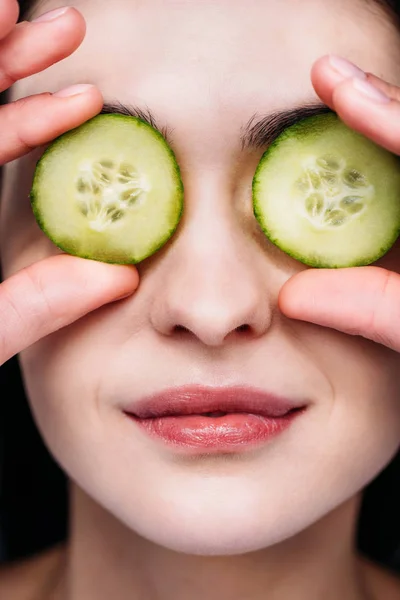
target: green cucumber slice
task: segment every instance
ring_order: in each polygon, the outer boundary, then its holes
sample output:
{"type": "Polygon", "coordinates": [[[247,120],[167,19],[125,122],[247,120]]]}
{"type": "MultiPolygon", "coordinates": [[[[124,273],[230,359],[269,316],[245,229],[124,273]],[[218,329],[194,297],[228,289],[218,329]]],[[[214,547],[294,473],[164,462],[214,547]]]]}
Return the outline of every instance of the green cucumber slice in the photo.
{"type": "Polygon", "coordinates": [[[31,193],[32,208],[39,225],[49,238],[65,252],[82,257],[105,262],[126,264],[139,262],[151,255],[164,245],[175,231],[183,212],[183,186],[178,165],[173,152],[160,133],[139,118],[124,115],[102,114],[59,137],[47,148],[36,166],[31,193]]]}
{"type": "Polygon", "coordinates": [[[252,184],[254,213],[267,237],[277,246],[291,256],[309,266],[331,268],[367,265],[382,257],[396,241],[400,232],[400,159],[349,128],[333,112],[308,118],[286,129],[264,153],[257,168],[252,184]]]}

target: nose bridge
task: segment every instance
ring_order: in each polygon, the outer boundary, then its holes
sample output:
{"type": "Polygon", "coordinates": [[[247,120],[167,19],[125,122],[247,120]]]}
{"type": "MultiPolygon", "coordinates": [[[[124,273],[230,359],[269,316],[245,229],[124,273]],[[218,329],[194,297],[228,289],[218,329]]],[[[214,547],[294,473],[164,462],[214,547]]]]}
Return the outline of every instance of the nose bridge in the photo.
{"type": "Polygon", "coordinates": [[[178,330],[188,330],[204,344],[215,346],[222,344],[229,334],[243,332],[259,335],[268,328],[270,321],[270,302],[262,272],[262,258],[256,254],[262,252],[237,221],[231,209],[232,203],[218,196],[215,188],[187,209],[181,230],[164,265],[163,288],[152,308],[151,322],[160,333],[171,335],[178,330]]]}

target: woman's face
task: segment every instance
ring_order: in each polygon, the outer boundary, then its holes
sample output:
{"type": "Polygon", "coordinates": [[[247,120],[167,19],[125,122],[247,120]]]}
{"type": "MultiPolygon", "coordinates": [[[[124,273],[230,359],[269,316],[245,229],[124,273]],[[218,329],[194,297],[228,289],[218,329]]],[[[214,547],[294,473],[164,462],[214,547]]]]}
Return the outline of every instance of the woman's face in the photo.
{"type": "MultiPolygon", "coordinates": [[[[33,346],[22,354],[23,371],[34,415],[47,444],[64,469],[86,492],[128,526],[150,540],[183,552],[217,554],[242,552],[266,547],[296,534],[358,492],[389,462],[398,449],[400,434],[400,358],[393,352],[369,341],[284,317],[277,308],[278,290],[293,275],[306,267],[268,243],[253,217],[251,187],[254,172],[265,148],[242,148],[240,138],[250,118],[318,102],[309,77],[312,62],[325,53],[342,54],[365,68],[399,85],[398,56],[400,38],[388,21],[365,2],[302,0],[247,1],[157,0],[78,1],[74,4],[86,18],[88,29],[84,44],[69,59],[14,86],[13,98],[84,82],[96,83],[106,100],[151,109],[161,127],[166,127],[182,173],[185,192],[185,214],[170,243],[140,266],[141,287],[132,297],[103,308],[33,346]],[[306,409],[284,431],[256,447],[222,453],[188,452],[150,437],[122,411],[144,398],[177,386],[249,386],[307,404],[306,409]]],[[[37,152],[8,166],[2,202],[2,257],[5,276],[35,261],[59,252],[36,226],[28,198],[37,152]]],[[[399,272],[399,244],[378,263],[399,272]]],[[[61,5],[54,0],[41,3],[39,13],[61,5]]]]}

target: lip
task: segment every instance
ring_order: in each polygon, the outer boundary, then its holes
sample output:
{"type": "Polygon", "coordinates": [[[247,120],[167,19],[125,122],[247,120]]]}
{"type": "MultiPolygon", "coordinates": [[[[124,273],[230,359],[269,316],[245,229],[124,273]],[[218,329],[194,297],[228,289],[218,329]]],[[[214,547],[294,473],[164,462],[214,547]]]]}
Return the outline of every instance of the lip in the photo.
{"type": "Polygon", "coordinates": [[[232,452],[264,443],[285,429],[303,412],[308,403],[303,400],[290,399],[250,387],[214,387],[186,386],[167,390],[146,398],[124,409],[125,414],[129,417],[151,436],[171,445],[193,450],[213,452],[217,451],[232,452]],[[227,413],[221,415],[212,413],[227,413]]]}

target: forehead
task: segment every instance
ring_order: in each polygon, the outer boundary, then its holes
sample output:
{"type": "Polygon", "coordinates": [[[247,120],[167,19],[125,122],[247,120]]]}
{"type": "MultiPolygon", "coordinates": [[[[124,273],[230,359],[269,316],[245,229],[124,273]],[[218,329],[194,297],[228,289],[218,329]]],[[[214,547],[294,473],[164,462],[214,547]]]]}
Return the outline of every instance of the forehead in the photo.
{"type": "MultiPolygon", "coordinates": [[[[229,93],[235,94],[240,83],[240,92],[254,93],[267,88],[272,95],[284,96],[290,88],[304,89],[310,64],[321,54],[332,52],[349,55],[363,66],[372,70],[390,69],[396,63],[399,37],[387,18],[368,8],[368,0],[253,0],[101,0],[75,0],[69,3],[82,11],[88,23],[87,37],[82,46],[73,56],[42,76],[35,76],[36,83],[46,85],[54,78],[56,85],[69,83],[72,74],[76,78],[90,77],[101,85],[117,85],[119,89],[137,93],[135,84],[138,78],[144,87],[150,87],[157,77],[158,84],[178,85],[176,92],[181,93],[196,81],[196,92],[210,93],[210,84],[218,85],[229,93]]],[[[35,14],[66,4],[57,0],[44,0],[36,5],[35,14]]]]}
{"type": "MultiPolygon", "coordinates": [[[[107,100],[119,100],[149,107],[159,116],[161,122],[184,125],[186,131],[211,131],[257,112],[266,112],[290,107],[295,103],[316,99],[309,78],[311,65],[321,55],[332,52],[346,56],[364,68],[393,81],[400,81],[400,72],[397,66],[400,36],[388,19],[368,7],[366,0],[213,0],[74,0],[71,4],[81,10],[87,22],[87,35],[82,45],[72,56],[42,73],[26,79],[14,86],[13,95],[17,97],[46,90],[52,91],[79,81],[97,83],[107,100]]],[[[46,0],[37,4],[34,13],[40,13],[60,6],[60,0],[46,0]]]]}

